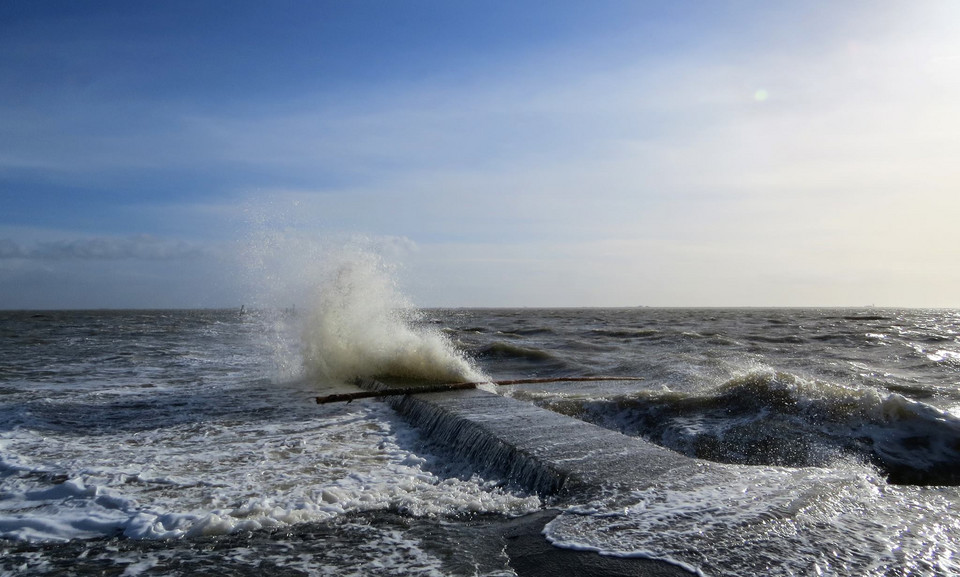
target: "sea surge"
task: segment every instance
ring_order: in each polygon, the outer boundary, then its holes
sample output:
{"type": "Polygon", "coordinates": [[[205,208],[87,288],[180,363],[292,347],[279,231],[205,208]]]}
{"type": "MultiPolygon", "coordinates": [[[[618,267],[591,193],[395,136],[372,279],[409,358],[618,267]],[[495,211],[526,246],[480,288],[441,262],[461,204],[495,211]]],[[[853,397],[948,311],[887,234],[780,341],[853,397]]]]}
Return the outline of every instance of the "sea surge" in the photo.
{"type": "Polygon", "coordinates": [[[456,382],[485,380],[485,376],[467,359],[439,329],[425,322],[422,313],[411,305],[397,289],[392,278],[374,255],[360,253],[335,267],[318,287],[303,329],[303,362],[307,376],[325,381],[349,382],[362,377],[394,377],[429,382],[456,382]]]}

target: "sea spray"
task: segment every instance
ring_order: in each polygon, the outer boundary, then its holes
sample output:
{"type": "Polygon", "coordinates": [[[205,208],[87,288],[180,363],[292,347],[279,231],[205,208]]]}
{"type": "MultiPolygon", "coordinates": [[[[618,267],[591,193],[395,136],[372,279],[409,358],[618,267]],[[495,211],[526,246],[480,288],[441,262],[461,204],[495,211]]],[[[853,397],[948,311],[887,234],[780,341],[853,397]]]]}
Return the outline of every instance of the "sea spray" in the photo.
{"type": "Polygon", "coordinates": [[[245,301],[253,314],[267,329],[257,337],[272,354],[276,381],[286,382],[304,378],[329,382],[348,382],[357,377],[383,375],[407,377],[424,380],[482,380],[482,376],[448,340],[432,328],[419,326],[419,314],[395,286],[393,271],[406,254],[415,249],[414,243],[405,237],[369,236],[316,231],[305,220],[298,200],[276,195],[250,201],[245,209],[248,230],[242,252],[243,283],[246,289],[245,301]]]}
{"type": "Polygon", "coordinates": [[[396,288],[394,279],[375,254],[354,251],[349,258],[339,263],[320,286],[303,330],[302,351],[306,376],[329,382],[346,382],[359,377],[396,377],[438,382],[478,381],[486,379],[443,334],[422,322],[421,315],[396,288]]]}

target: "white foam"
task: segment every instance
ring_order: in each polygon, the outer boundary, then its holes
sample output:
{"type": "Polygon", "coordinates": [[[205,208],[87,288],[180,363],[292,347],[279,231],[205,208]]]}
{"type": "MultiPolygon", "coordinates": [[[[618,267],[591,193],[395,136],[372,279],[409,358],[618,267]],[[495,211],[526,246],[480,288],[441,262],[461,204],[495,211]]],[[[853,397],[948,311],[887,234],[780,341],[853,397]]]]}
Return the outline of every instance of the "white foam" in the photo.
{"type": "Polygon", "coordinates": [[[174,426],[154,431],[124,432],[88,438],[43,437],[21,430],[2,433],[6,468],[0,512],[0,537],[30,541],[59,541],[121,534],[133,538],[161,539],[220,534],[328,520],[344,513],[392,509],[413,516],[453,515],[476,512],[524,514],[542,506],[538,498],[508,493],[481,479],[443,479],[428,470],[431,457],[411,453],[407,448],[417,436],[382,403],[353,403],[348,411],[336,410],[309,420],[252,424],[219,422],[174,426]]]}
{"type": "Polygon", "coordinates": [[[358,377],[391,376],[450,382],[485,380],[484,375],[463,357],[441,331],[422,323],[419,314],[398,291],[392,278],[376,256],[368,253],[351,253],[325,280],[318,289],[312,310],[303,332],[303,351],[305,368],[312,377],[334,381],[349,381],[358,377]]]}
{"type": "Polygon", "coordinates": [[[604,500],[571,508],[546,526],[545,535],[557,546],[625,557],[644,557],[666,560],[711,575],[801,575],[813,570],[819,574],[882,576],[893,566],[925,574],[957,574],[960,568],[956,535],[960,528],[949,499],[916,499],[919,488],[888,486],[866,466],[851,464],[833,469],[796,469],[761,467],[719,467],[720,474],[694,476],[643,491],[612,496],[604,500]]]}
{"type": "Polygon", "coordinates": [[[935,362],[941,362],[945,361],[956,362],[960,361],[960,352],[948,350],[940,349],[932,353],[927,353],[927,358],[935,362]]]}

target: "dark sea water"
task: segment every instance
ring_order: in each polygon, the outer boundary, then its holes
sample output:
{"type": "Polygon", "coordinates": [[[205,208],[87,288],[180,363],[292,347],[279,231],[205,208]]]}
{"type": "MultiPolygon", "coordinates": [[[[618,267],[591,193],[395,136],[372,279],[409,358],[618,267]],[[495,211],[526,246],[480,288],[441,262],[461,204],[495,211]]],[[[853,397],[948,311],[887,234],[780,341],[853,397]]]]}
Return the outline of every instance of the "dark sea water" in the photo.
{"type": "Polygon", "coordinates": [[[319,313],[284,311],[170,311],[0,312],[0,574],[161,575],[179,574],[400,575],[514,575],[506,554],[491,536],[509,520],[549,508],[564,511],[543,530],[553,546],[669,560],[709,575],[955,575],[960,566],[960,311],[867,309],[552,309],[388,311],[377,307],[319,307],[319,313]],[[563,383],[500,387],[498,393],[722,465],[645,489],[554,499],[500,479],[477,476],[474,465],[439,447],[377,399],[318,406],[311,401],[318,393],[349,390],[352,376],[384,374],[438,380],[606,375],[644,377],[636,382],[563,383]]]}

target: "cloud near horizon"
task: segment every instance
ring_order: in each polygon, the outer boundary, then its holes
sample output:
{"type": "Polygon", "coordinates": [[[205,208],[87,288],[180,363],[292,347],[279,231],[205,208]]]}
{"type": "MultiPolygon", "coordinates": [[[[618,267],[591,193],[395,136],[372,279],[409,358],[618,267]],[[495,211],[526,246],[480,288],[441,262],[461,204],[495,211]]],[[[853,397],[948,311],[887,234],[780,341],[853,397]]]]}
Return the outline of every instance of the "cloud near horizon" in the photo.
{"type": "Polygon", "coordinates": [[[65,260],[69,259],[92,260],[119,260],[124,259],[147,260],[169,260],[198,258],[207,251],[204,247],[181,240],[166,240],[147,235],[123,238],[109,237],[84,238],[68,240],[56,240],[40,242],[33,245],[23,246],[10,239],[0,239],[0,258],[32,260],[65,260]]]}

